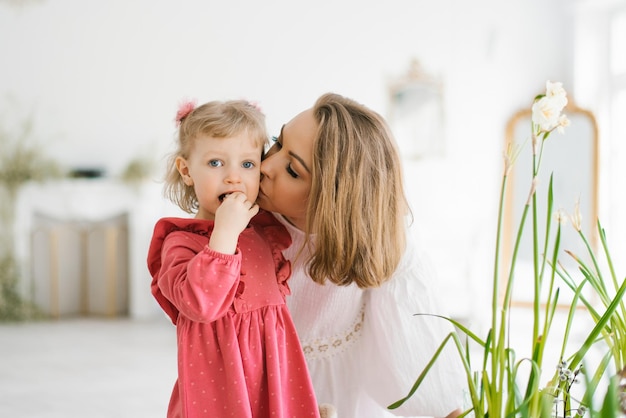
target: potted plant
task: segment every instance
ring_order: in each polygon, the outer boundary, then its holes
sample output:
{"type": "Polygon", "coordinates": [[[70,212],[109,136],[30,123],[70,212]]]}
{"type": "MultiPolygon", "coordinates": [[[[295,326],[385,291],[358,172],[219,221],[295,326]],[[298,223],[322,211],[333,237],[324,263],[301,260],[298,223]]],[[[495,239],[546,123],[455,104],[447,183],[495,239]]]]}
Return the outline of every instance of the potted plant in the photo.
{"type": "Polygon", "coordinates": [[[465,369],[468,383],[469,405],[463,415],[494,418],[505,417],[620,417],[626,408],[624,396],[626,373],[626,308],[623,299],[626,288],[626,279],[618,279],[615,273],[604,230],[598,220],[597,230],[602,246],[602,256],[609,267],[608,275],[600,269],[599,255],[594,252],[581,228],[581,215],[577,207],[570,219],[589,253],[584,258],[569,251],[583,277],[579,282],[559,263],[561,222],[553,223],[553,182],[551,176],[548,188],[546,213],[542,216],[538,211],[536,187],[542,154],[550,136],[554,131],[561,132],[569,125],[569,120],[562,112],[568,100],[561,83],[547,81],[545,93],[535,97],[532,107],[531,136],[533,181],[521,216],[509,265],[502,266],[502,230],[507,180],[521,148],[511,144],[506,148],[500,194],[493,278],[491,320],[487,335],[483,338],[459,322],[447,317],[440,317],[453,323],[461,331],[451,333],[442,343],[430,362],[419,376],[407,396],[390,405],[389,409],[395,409],[413,395],[447,343],[455,344],[465,369]],[[510,311],[517,259],[526,222],[532,222],[533,293],[532,310],[532,352],[529,357],[519,358],[510,343],[510,311]],[[543,364],[547,345],[552,343],[550,333],[559,298],[558,280],[573,291],[560,350],[559,364],[543,364]],[[570,352],[569,336],[574,324],[574,312],[583,305],[595,324],[581,345],[570,352]],[[604,353],[598,364],[592,365],[585,361],[591,347],[597,348],[604,353]],[[477,344],[481,355],[477,365],[468,344],[477,344]],[[577,382],[584,387],[582,397],[574,396],[572,389],[577,382]],[[546,225],[545,236],[540,235],[537,226],[540,221],[546,225]],[[590,288],[595,296],[594,301],[582,291],[590,288]],[[550,374],[546,384],[541,384],[545,374],[550,374]],[[613,374],[605,384],[607,372],[613,374]],[[597,402],[598,394],[602,395],[602,403],[597,402]],[[598,392],[602,385],[605,393],[598,392]],[[499,287],[504,283],[504,293],[499,287]],[[547,295],[541,292],[547,287],[547,295]]]}
{"type": "Polygon", "coordinates": [[[28,302],[23,299],[18,290],[18,286],[20,273],[14,250],[14,238],[15,205],[19,189],[28,181],[42,181],[49,178],[60,176],[60,169],[56,163],[43,155],[39,148],[30,142],[33,129],[32,121],[29,117],[21,125],[18,134],[11,134],[0,125],[0,229],[2,233],[0,237],[0,321],[13,321],[26,319],[37,315],[37,310],[28,302]]]}

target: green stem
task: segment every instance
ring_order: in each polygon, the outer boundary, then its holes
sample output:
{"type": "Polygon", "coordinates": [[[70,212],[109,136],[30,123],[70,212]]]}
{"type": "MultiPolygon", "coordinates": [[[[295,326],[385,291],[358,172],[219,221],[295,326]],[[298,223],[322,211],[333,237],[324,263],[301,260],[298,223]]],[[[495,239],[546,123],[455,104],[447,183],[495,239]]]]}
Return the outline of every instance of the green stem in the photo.
{"type": "MultiPolygon", "coordinates": [[[[539,335],[539,313],[540,301],[541,275],[539,274],[538,225],[538,221],[536,191],[532,194],[532,203],[533,253],[533,288],[534,292],[533,297],[533,324],[532,345],[531,349],[533,349],[539,335]]],[[[543,141],[537,143],[537,146],[539,153],[538,157],[533,151],[532,165],[533,180],[538,178],[540,163],[542,159],[543,149],[543,141]]],[[[540,138],[535,137],[534,141],[540,141],[540,138]]]]}
{"type": "Polygon", "coordinates": [[[500,258],[500,252],[503,221],[504,203],[507,180],[506,172],[502,178],[498,214],[496,238],[496,249],[495,253],[493,277],[492,296],[492,320],[491,329],[495,331],[496,329],[496,315],[498,310],[499,296],[500,258]]]}
{"type": "Polygon", "coordinates": [[[599,220],[597,220],[597,225],[598,231],[602,245],[604,251],[611,276],[616,291],[619,287],[616,276],[612,259],[609,252],[604,229],[603,229],[599,220]]]}
{"type": "MultiPolygon", "coordinates": [[[[578,232],[585,246],[593,264],[595,272],[594,278],[598,278],[594,284],[597,288],[602,290],[603,294],[608,297],[608,292],[606,288],[605,284],[603,280],[599,280],[601,277],[601,271],[597,259],[591,246],[589,242],[582,231],[580,229],[578,232]]],[[[615,282],[615,290],[619,287],[615,282]]]]}
{"type": "MultiPolygon", "coordinates": [[[[492,306],[492,321],[491,328],[494,333],[494,338],[491,339],[491,366],[492,374],[499,370],[500,360],[501,333],[495,334],[496,330],[498,329],[497,324],[499,300],[500,257],[500,253],[503,219],[505,194],[507,181],[507,175],[505,171],[502,179],[499,206],[496,241],[496,248],[494,264],[493,281],[492,306]]],[[[492,376],[492,382],[488,385],[484,385],[487,389],[488,397],[488,401],[494,409],[489,408],[490,411],[499,411],[500,407],[497,403],[500,397],[498,394],[499,391],[496,376],[492,376]]]]}

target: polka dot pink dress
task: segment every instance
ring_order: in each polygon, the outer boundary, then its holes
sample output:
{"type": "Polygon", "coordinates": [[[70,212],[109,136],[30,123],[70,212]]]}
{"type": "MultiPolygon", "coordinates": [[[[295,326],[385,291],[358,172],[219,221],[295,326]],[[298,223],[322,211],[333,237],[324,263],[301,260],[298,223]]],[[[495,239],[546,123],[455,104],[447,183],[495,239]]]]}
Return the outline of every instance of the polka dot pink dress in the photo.
{"type": "Polygon", "coordinates": [[[157,221],[148,254],[148,266],[153,278],[151,288],[154,297],[176,326],[178,346],[178,378],[174,386],[168,410],[168,418],[232,417],[241,418],[256,418],[319,417],[318,407],[298,337],[284,299],[289,292],[287,281],[290,275],[290,263],[283,258],[282,252],[291,242],[288,232],[271,214],[261,211],[240,235],[236,254],[230,255],[212,251],[207,245],[214,222],[194,219],[166,218],[157,221]]]}

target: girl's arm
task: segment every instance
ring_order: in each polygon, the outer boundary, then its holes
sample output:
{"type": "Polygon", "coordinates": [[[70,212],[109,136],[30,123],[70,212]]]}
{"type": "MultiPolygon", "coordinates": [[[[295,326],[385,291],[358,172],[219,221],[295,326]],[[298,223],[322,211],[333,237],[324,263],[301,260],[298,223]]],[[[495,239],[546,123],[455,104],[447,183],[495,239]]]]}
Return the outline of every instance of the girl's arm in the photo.
{"type": "Polygon", "coordinates": [[[183,315],[194,321],[203,322],[211,322],[224,315],[230,308],[235,298],[239,282],[241,262],[241,254],[223,254],[201,245],[194,240],[195,234],[184,232],[175,232],[168,235],[164,242],[162,250],[162,264],[157,281],[158,287],[161,292],[176,308],[183,315]]]}

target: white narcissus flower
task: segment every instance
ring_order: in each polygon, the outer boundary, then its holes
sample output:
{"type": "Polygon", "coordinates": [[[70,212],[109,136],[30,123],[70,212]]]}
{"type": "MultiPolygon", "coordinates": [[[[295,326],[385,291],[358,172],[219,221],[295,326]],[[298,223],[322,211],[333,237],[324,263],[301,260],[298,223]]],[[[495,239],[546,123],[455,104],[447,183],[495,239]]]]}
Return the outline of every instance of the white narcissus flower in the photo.
{"type": "Polygon", "coordinates": [[[556,107],[559,108],[559,113],[566,106],[568,102],[566,92],[562,86],[562,82],[557,82],[553,83],[548,80],[546,83],[546,96],[553,100],[556,107]]]}
{"type": "Polygon", "coordinates": [[[537,133],[544,132],[548,132],[555,128],[565,127],[564,123],[569,123],[566,119],[562,119],[561,113],[568,102],[566,93],[562,86],[562,83],[558,82],[553,83],[547,80],[546,85],[546,94],[534,102],[532,108],[532,119],[533,123],[537,128],[537,133]]]}
{"type": "Polygon", "coordinates": [[[547,96],[543,96],[532,105],[532,122],[537,125],[540,131],[549,131],[558,124],[558,120],[560,115],[560,110],[556,102],[547,96]]]}
{"type": "Polygon", "coordinates": [[[565,130],[564,128],[569,126],[571,122],[570,121],[567,116],[563,114],[559,118],[557,130],[560,134],[563,134],[565,130]]]}
{"type": "Polygon", "coordinates": [[[506,148],[504,152],[504,167],[505,175],[509,175],[511,170],[520,151],[519,147],[515,146],[514,142],[508,142],[506,148]]]}
{"type": "Polygon", "coordinates": [[[555,218],[558,223],[562,225],[566,223],[569,220],[565,211],[561,209],[560,209],[555,212],[555,218]]]}

